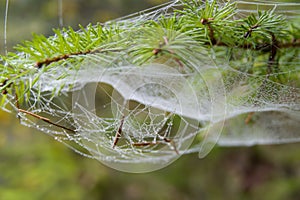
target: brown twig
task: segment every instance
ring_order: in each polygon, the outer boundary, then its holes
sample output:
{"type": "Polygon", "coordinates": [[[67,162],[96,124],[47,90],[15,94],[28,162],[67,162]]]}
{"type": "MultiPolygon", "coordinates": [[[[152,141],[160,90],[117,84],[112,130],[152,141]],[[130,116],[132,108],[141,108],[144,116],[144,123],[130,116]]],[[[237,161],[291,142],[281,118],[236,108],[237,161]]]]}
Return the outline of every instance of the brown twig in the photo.
{"type": "MultiPolygon", "coordinates": [[[[258,45],[253,46],[253,45],[249,43],[240,45],[233,46],[229,46],[229,45],[220,41],[218,41],[215,45],[215,46],[226,47],[233,47],[243,49],[251,49],[257,51],[265,51],[269,52],[271,48],[272,44],[266,43],[256,44],[258,45]]],[[[300,39],[296,39],[298,40],[288,43],[278,43],[276,44],[277,48],[283,48],[300,47],[300,39]]]]}
{"type": "MultiPolygon", "coordinates": [[[[153,49],[152,53],[156,56],[157,55],[161,52],[163,51],[162,48],[164,45],[168,45],[169,43],[168,38],[165,36],[163,36],[163,38],[164,42],[162,44],[162,41],[159,45],[159,48],[157,48],[153,49]]],[[[174,59],[180,67],[181,68],[183,68],[184,65],[183,64],[180,60],[180,59],[175,57],[174,59]]],[[[174,51],[170,50],[164,50],[167,52],[174,55],[175,54],[174,51]]]]}
{"type": "MultiPolygon", "coordinates": [[[[267,65],[267,74],[265,78],[262,83],[258,92],[258,98],[260,98],[262,91],[262,87],[264,87],[266,85],[267,81],[273,70],[273,67],[278,64],[275,60],[276,55],[277,53],[278,43],[276,38],[274,34],[275,33],[270,32],[271,37],[272,39],[270,47],[270,53],[267,65]]],[[[245,123],[248,124],[251,120],[254,113],[255,112],[250,112],[245,120],[245,123]]]]}
{"type": "Polygon", "coordinates": [[[26,110],[20,109],[18,109],[18,111],[29,115],[33,117],[43,121],[47,123],[63,129],[67,130],[71,132],[76,133],[76,131],[72,129],[66,127],[55,123],[53,122],[49,119],[36,114],[26,110]]]}
{"type": "Polygon", "coordinates": [[[169,44],[168,39],[166,36],[163,36],[163,38],[164,42],[160,42],[159,45],[159,47],[154,49],[152,50],[154,51],[152,51],[154,55],[158,55],[162,50],[162,47],[169,44]]]}
{"type": "Polygon", "coordinates": [[[207,18],[209,19],[202,18],[200,21],[202,24],[207,26],[209,31],[209,36],[211,44],[213,45],[217,44],[217,41],[214,36],[214,30],[211,25],[211,21],[215,20],[212,18],[207,18]]]}
{"type": "Polygon", "coordinates": [[[277,44],[278,48],[291,48],[292,46],[292,48],[296,47],[300,47],[300,39],[295,39],[291,42],[289,43],[284,43],[280,44],[280,43],[277,44]]]}
{"type": "Polygon", "coordinates": [[[123,114],[120,125],[115,135],[115,138],[113,144],[113,148],[116,146],[118,142],[121,137],[123,125],[124,123],[125,117],[123,114]]]}
{"type": "MultiPolygon", "coordinates": [[[[0,87],[2,87],[6,85],[9,80],[7,77],[0,85],[0,87]]],[[[8,92],[6,88],[2,91],[3,96],[4,94],[5,96],[8,92]]],[[[9,86],[13,83],[11,83],[6,87],[11,87],[9,86]]]]}
{"type": "Polygon", "coordinates": [[[272,32],[271,34],[270,32],[272,39],[271,49],[268,61],[267,69],[267,73],[268,75],[272,73],[273,66],[277,64],[277,61],[276,63],[275,59],[277,52],[277,41],[275,36],[272,32]]]}
{"type": "Polygon", "coordinates": [[[244,34],[244,38],[249,38],[250,37],[252,32],[253,32],[253,30],[258,28],[260,26],[257,24],[255,25],[250,27],[246,33],[244,34]]]}
{"type": "Polygon", "coordinates": [[[245,124],[249,124],[252,119],[252,118],[254,114],[254,112],[250,112],[247,116],[247,118],[245,120],[245,124]]]}
{"type": "Polygon", "coordinates": [[[85,55],[91,53],[91,50],[86,50],[88,51],[83,51],[67,54],[55,57],[46,59],[42,61],[37,62],[35,65],[35,67],[40,68],[43,66],[46,66],[51,64],[52,63],[57,62],[63,60],[65,60],[71,57],[72,56],[81,55],[85,55]]]}
{"type": "MultiPolygon", "coordinates": [[[[161,144],[164,142],[158,141],[156,142],[148,142],[134,143],[131,145],[139,147],[150,146],[161,144]]],[[[168,138],[163,138],[164,141],[171,144],[173,148],[177,155],[179,155],[179,153],[177,149],[175,144],[174,144],[173,140],[167,139],[168,138]]]]}

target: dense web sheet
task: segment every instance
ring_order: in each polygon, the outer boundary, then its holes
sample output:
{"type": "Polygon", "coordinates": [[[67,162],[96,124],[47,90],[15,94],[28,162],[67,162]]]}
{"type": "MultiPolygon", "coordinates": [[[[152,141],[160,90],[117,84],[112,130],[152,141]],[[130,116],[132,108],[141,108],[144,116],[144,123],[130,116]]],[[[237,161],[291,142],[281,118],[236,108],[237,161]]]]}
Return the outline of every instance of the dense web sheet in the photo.
{"type": "MultiPolygon", "coordinates": [[[[73,63],[65,61],[60,63],[61,67],[39,71],[38,74],[32,74],[22,78],[34,81],[38,75],[39,78],[30,92],[30,100],[19,110],[15,96],[7,94],[6,98],[2,98],[4,110],[17,112],[22,124],[36,128],[52,136],[81,154],[98,160],[116,169],[131,172],[144,172],[151,171],[164,167],[183,154],[197,152],[203,158],[216,144],[228,146],[298,142],[300,138],[300,48],[278,48],[277,51],[285,55],[278,60],[278,68],[274,67],[267,56],[256,56],[256,52],[249,49],[211,50],[197,49],[197,54],[193,54],[194,49],[188,49],[195,43],[194,38],[189,38],[178,31],[164,30],[169,37],[182,38],[189,42],[185,51],[176,52],[181,61],[167,57],[140,67],[119,50],[109,54],[80,55],[86,59],[80,63],[80,68],[73,63]],[[259,67],[265,67],[268,73],[260,74],[259,67]],[[69,75],[61,77],[62,73],[69,75]]],[[[299,20],[300,3],[287,3],[272,1],[236,1],[237,13],[232,17],[238,19],[261,10],[270,10],[282,14],[289,20],[299,20]]],[[[173,9],[181,7],[181,1],[173,1],[160,6],[109,22],[105,25],[117,24],[122,29],[138,27],[148,20],[156,21],[163,16],[172,16],[173,9]]],[[[146,45],[139,42],[143,30],[135,34],[128,32],[139,45],[130,50],[135,53],[136,48],[142,48],[146,45]]],[[[116,37],[104,47],[115,48],[121,43],[125,41],[116,37]]],[[[163,30],[153,28],[151,37],[163,30]]]]}

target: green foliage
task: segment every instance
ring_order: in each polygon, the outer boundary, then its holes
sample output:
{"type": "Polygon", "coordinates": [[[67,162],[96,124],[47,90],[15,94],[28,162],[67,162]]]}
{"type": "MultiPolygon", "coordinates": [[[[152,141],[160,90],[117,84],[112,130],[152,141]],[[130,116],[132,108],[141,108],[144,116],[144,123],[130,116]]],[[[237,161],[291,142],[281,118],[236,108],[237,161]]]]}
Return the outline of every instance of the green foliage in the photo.
{"type": "MultiPolygon", "coordinates": [[[[299,45],[299,25],[289,22],[279,15],[274,14],[274,10],[266,11],[260,11],[243,18],[236,18],[236,9],[234,3],[227,3],[222,6],[215,1],[211,3],[207,1],[204,8],[201,1],[197,0],[189,1],[183,0],[183,9],[175,10],[174,15],[160,16],[157,21],[147,20],[138,27],[133,24],[128,27],[118,23],[89,25],[85,27],[80,26],[80,31],[75,31],[71,28],[58,29],[54,30],[55,35],[47,38],[42,35],[33,35],[32,41],[26,41],[15,47],[18,53],[10,53],[6,56],[1,56],[2,62],[0,66],[1,76],[1,87],[0,92],[12,94],[16,93],[22,101],[24,94],[29,95],[31,89],[39,79],[41,73],[63,67],[70,67],[78,70],[82,61],[88,58],[102,60],[104,65],[111,67],[125,60],[136,65],[142,65],[152,62],[162,62],[167,58],[173,58],[175,64],[184,66],[184,71],[194,68],[186,61],[189,55],[201,59],[207,59],[205,51],[209,53],[213,52],[212,58],[217,55],[221,55],[232,48],[239,49],[244,52],[244,48],[256,51],[255,56],[267,58],[275,44],[278,49],[289,48],[288,52],[281,50],[276,55],[280,60],[293,59],[299,45]]],[[[257,74],[264,74],[268,73],[265,66],[257,74]]],[[[253,71],[254,62],[248,71],[253,71]]],[[[61,74],[60,78],[65,77],[69,74],[61,74]]],[[[265,60],[266,66],[269,60],[265,60]]]]}
{"type": "Polygon", "coordinates": [[[245,38],[251,38],[249,42],[254,46],[257,45],[257,41],[261,40],[265,41],[270,40],[269,44],[270,43],[272,42],[272,35],[279,39],[280,38],[284,38],[287,33],[287,29],[285,21],[282,16],[279,16],[273,13],[275,11],[274,10],[270,11],[266,11],[264,12],[258,11],[258,15],[256,17],[253,13],[247,18],[243,22],[246,23],[241,25],[242,29],[242,31],[246,32],[244,35],[245,38]]]}

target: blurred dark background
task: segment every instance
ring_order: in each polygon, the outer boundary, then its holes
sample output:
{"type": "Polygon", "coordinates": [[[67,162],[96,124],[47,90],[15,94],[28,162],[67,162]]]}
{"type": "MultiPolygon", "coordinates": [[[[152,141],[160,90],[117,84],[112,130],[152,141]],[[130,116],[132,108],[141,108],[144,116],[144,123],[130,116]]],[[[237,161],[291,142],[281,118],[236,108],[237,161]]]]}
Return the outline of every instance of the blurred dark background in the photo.
{"type": "MultiPolygon", "coordinates": [[[[300,151],[299,144],[288,144],[282,145],[226,148],[216,147],[205,159],[198,159],[197,154],[186,155],[166,168],[155,172],[144,174],[129,174],[116,171],[106,167],[97,161],[80,156],[62,144],[43,133],[20,125],[16,116],[0,111],[0,200],[14,200],[18,199],[29,200],[41,199],[48,200],[57,199],[66,200],[89,199],[93,200],[106,199],[173,199],[260,199],[300,199],[300,151]]],[[[52,35],[52,29],[60,26],[57,0],[10,0],[8,20],[8,34],[7,42],[9,50],[12,50],[12,46],[25,39],[30,39],[32,33],[52,35]]],[[[90,23],[102,22],[122,16],[166,2],[162,0],[63,0],[63,25],[76,28],[79,24],[86,25],[90,23]]],[[[1,0],[0,5],[0,21],[1,54],[4,53],[3,29],[4,25],[5,1],[1,0]]]]}

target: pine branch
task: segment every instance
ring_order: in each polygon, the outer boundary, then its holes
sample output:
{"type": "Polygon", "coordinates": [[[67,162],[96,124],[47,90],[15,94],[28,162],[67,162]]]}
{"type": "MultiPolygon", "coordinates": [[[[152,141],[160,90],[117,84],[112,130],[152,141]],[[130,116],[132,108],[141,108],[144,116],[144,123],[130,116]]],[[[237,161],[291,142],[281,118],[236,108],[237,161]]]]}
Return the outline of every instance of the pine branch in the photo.
{"type": "MultiPolygon", "coordinates": [[[[271,74],[276,57],[285,57],[277,49],[290,48],[294,49],[300,46],[299,24],[295,24],[276,14],[274,10],[266,11],[259,11],[244,18],[234,17],[237,13],[234,3],[219,4],[215,1],[211,2],[207,1],[204,6],[201,0],[182,0],[180,9],[175,9],[174,14],[168,15],[162,15],[156,20],[146,20],[138,27],[131,23],[126,26],[122,23],[89,25],[85,27],[80,26],[80,31],[75,31],[71,28],[59,30],[54,30],[55,35],[48,38],[42,35],[34,35],[32,41],[26,41],[22,44],[16,46],[17,53],[11,53],[6,56],[2,56],[0,88],[0,92],[4,95],[16,92],[13,88],[19,88],[18,94],[22,97],[34,87],[39,78],[40,74],[66,66],[74,68],[75,71],[80,69],[80,63],[89,59],[99,60],[103,65],[109,67],[117,65],[125,60],[130,63],[141,66],[153,62],[164,62],[171,59],[183,72],[193,71],[193,67],[187,60],[192,57],[196,60],[207,60],[212,49],[217,49],[225,52],[233,48],[256,51],[258,55],[270,55],[266,63],[267,72],[262,74],[271,74]],[[28,81],[33,77],[34,81],[28,81]]],[[[69,72],[65,71],[58,78],[67,77],[69,72]]]]}

